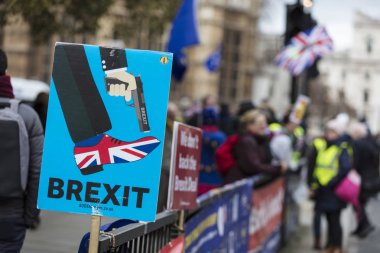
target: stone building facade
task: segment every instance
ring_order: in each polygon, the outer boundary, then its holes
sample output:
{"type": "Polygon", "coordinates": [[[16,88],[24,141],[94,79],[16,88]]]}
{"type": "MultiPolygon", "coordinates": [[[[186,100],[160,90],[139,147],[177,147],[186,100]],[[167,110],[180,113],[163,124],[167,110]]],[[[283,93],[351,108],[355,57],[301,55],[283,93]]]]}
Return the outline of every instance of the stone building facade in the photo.
{"type": "Polygon", "coordinates": [[[236,108],[237,104],[244,99],[251,99],[252,95],[252,80],[256,69],[255,60],[255,48],[257,37],[258,29],[257,25],[261,6],[261,0],[199,0],[198,5],[198,21],[201,44],[187,49],[188,61],[188,69],[182,83],[176,85],[174,96],[181,96],[186,95],[193,99],[199,99],[207,95],[212,95],[218,98],[220,102],[225,102],[230,104],[232,108],[236,108]],[[205,68],[205,63],[210,55],[218,49],[222,45],[222,50],[221,65],[218,71],[210,72],[205,68]]]}
{"type": "Polygon", "coordinates": [[[331,99],[339,102],[344,98],[345,102],[355,109],[358,117],[366,117],[371,128],[375,132],[380,132],[380,99],[379,101],[380,93],[380,21],[370,17],[358,11],[355,16],[353,46],[348,52],[338,52],[326,57],[321,62],[320,67],[321,76],[323,83],[327,85],[331,99]]]}
{"type": "Polygon", "coordinates": [[[257,70],[252,85],[253,92],[252,93],[252,100],[259,106],[265,99],[271,105],[279,118],[281,118],[288,110],[290,106],[290,88],[291,76],[288,71],[275,65],[274,63],[274,59],[283,46],[283,36],[275,34],[267,34],[261,33],[257,41],[256,54],[256,60],[257,70]]]}

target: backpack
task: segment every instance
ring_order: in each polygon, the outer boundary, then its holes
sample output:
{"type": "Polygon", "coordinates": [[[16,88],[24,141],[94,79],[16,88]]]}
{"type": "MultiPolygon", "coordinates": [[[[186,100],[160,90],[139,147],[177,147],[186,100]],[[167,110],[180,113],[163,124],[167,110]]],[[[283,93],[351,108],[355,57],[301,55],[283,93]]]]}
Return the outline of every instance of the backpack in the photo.
{"type": "Polygon", "coordinates": [[[216,159],[216,163],[218,167],[220,174],[224,177],[227,175],[228,171],[236,165],[236,161],[233,155],[233,149],[236,144],[238,140],[238,135],[235,134],[228,137],[226,141],[221,145],[219,147],[216,151],[215,157],[216,159]]]}
{"type": "Polygon", "coordinates": [[[18,110],[20,101],[14,99],[0,100],[0,104],[10,104],[10,107],[0,107],[0,187],[0,198],[14,198],[23,197],[27,184],[29,161],[29,142],[28,133],[23,119],[19,113],[18,115],[18,110]]]}

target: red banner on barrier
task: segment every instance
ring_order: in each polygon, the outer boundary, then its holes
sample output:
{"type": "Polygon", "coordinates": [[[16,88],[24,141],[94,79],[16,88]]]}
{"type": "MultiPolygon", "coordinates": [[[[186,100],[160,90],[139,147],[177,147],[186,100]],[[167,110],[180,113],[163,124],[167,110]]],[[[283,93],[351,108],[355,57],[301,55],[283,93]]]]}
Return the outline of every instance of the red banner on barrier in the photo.
{"type": "Polygon", "coordinates": [[[168,243],[165,247],[160,250],[159,253],[180,253],[184,252],[184,236],[180,236],[175,239],[174,239],[168,243]]]}
{"type": "Polygon", "coordinates": [[[250,236],[249,243],[249,252],[254,252],[260,248],[271,235],[278,227],[281,223],[283,211],[284,191],[284,178],[279,178],[274,182],[262,188],[255,189],[253,193],[253,204],[251,213],[250,217],[249,236],[250,236]]]}

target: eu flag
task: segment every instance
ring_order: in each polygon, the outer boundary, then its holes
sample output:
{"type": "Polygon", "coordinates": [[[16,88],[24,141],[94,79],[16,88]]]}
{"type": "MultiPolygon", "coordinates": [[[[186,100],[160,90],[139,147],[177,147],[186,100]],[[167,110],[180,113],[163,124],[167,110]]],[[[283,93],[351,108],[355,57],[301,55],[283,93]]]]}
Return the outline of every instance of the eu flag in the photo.
{"type": "Polygon", "coordinates": [[[222,46],[220,45],[208,58],[205,63],[205,65],[206,69],[210,72],[214,72],[216,71],[220,68],[221,60],[221,54],[222,46]]]}
{"type": "Polygon", "coordinates": [[[174,55],[172,71],[173,76],[179,81],[181,81],[183,77],[187,67],[186,60],[186,56],[182,50],[187,47],[193,45],[199,44],[199,38],[197,26],[196,21],[196,0],[183,0],[182,4],[173,22],[167,47],[168,51],[173,53],[174,55]]]}

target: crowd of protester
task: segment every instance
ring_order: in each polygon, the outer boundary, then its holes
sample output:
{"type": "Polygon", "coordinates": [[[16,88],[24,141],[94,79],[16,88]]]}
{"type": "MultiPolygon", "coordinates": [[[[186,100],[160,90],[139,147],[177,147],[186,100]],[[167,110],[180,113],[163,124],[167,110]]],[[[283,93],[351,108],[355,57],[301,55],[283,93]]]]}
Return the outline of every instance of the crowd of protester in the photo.
{"type": "MultiPolygon", "coordinates": [[[[306,126],[299,121],[293,121],[291,107],[280,119],[266,99],[258,107],[251,101],[242,101],[234,114],[230,109],[228,104],[218,104],[214,97],[208,95],[201,102],[195,101],[187,108],[178,108],[176,104],[169,103],[168,108],[160,188],[157,211],[163,211],[166,206],[169,181],[172,140],[174,121],[179,121],[203,129],[201,162],[198,189],[199,196],[211,190],[247,177],[258,175],[278,176],[299,173],[305,169],[307,173],[307,184],[309,188],[309,198],[315,202],[313,225],[315,250],[325,249],[325,253],[341,253],[343,232],[340,217],[343,209],[348,205],[353,205],[356,214],[357,226],[352,235],[364,239],[375,229],[367,212],[366,207],[370,199],[376,196],[380,189],[379,162],[379,140],[372,133],[364,120],[358,121],[342,113],[325,123],[323,136],[308,136],[306,126]],[[353,192],[352,201],[343,198],[337,190],[348,185],[344,183],[350,181],[353,170],[362,182],[356,185],[360,194],[354,196],[354,189],[347,189],[347,192],[353,192]],[[328,225],[326,245],[322,248],[321,220],[325,216],[328,225]]],[[[19,113],[24,120],[29,135],[30,157],[27,195],[20,194],[8,201],[2,201],[0,211],[0,250],[5,247],[20,249],[24,239],[26,227],[36,227],[39,222],[39,212],[36,208],[38,177],[42,151],[43,127],[34,111],[26,105],[21,105],[19,113]],[[10,236],[13,241],[8,243],[10,236]]],[[[9,76],[6,75],[7,59],[5,53],[0,50],[0,108],[8,107],[14,96],[9,76]]]]}
{"type": "MultiPolygon", "coordinates": [[[[376,196],[379,190],[380,183],[379,174],[379,145],[366,124],[349,118],[347,114],[342,113],[327,122],[324,127],[324,133],[320,136],[308,136],[304,124],[291,120],[291,107],[281,119],[277,118],[276,112],[265,99],[258,107],[252,101],[243,101],[239,106],[235,114],[231,112],[228,104],[218,104],[212,96],[207,96],[200,102],[195,102],[188,108],[182,112],[172,103],[169,107],[167,129],[170,129],[171,122],[176,118],[192,126],[198,127],[203,130],[203,141],[198,193],[200,195],[220,186],[245,178],[260,174],[272,176],[279,176],[294,173],[300,174],[303,169],[307,172],[307,184],[309,188],[309,199],[315,202],[313,225],[314,239],[314,249],[319,250],[323,249],[327,253],[338,253],[343,252],[342,247],[343,233],[340,218],[342,210],[351,203],[343,200],[336,192],[336,188],[346,180],[351,171],[355,170],[360,175],[361,181],[358,205],[353,205],[357,220],[357,227],[351,234],[360,238],[366,238],[374,229],[366,210],[366,206],[370,198],[376,196]],[[321,220],[324,216],[327,220],[327,227],[326,240],[322,240],[321,220]],[[326,241],[326,245],[322,247],[322,241],[326,241]],[[175,118],[170,111],[175,111],[175,118]]],[[[170,146],[166,152],[170,154],[170,146]]]]}
{"type": "Polygon", "coordinates": [[[299,126],[297,124],[290,122],[289,117],[290,111],[286,114],[283,121],[279,121],[276,117],[275,112],[266,99],[260,106],[256,106],[252,101],[245,101],[241,102],[237,110],[236,114],[231,113],[228,104],[222,104],[218,105],[212,96],[207,96],[200,103],[194,102],[183,114],[185,123],[203,129],[203,140],[201,166],[198,193],[202,194],[212,189],[241,179],[259,174],[266,174],[275,176],[284,174],[289,169],[297,170],[296,166],[292,162],[296,145],[299,141],[294,134],[294,130],[299,126]]]}

